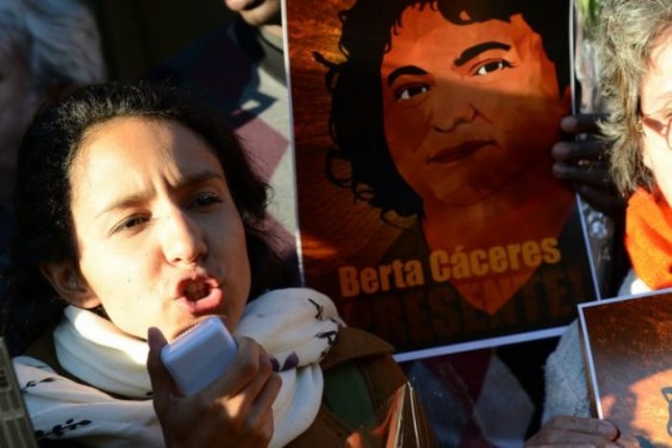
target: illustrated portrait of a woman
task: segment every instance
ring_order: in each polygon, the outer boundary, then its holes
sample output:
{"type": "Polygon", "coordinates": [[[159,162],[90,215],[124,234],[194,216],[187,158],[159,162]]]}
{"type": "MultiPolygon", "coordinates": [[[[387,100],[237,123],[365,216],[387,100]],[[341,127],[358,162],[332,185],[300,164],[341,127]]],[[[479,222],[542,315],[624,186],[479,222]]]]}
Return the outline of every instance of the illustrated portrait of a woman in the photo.
{"type": "Polygon", "coordinates": [[[352,169],[347,177],[327,172],[334,183],[351,189],[355,196],[380,209],[382,219],[391,214],[415,217],[435,280],[448,281],[476,306],[492,315],[543,265],[564,261],[562,242],[570,232],[576,236],[576,201],[572,191],[552,176],[550,146],[561,138],[559,119],[570,112],[568,36],[568,4],[564,1],[545,3],[526,1],[359,0],[349,9],[341,12],[342,32],[339,46],[346,60],[330,66],[327,76],[332,98],[330,127],[335,147],[329,154],[328,171],[336,162],[348,161],[352,169]],[[474,278],[505,278],[509,292],[487,297],[472,294],[474,278]],[[455,253],[463,253],[467,260],[464,269],[450,259],[455,253]]]}

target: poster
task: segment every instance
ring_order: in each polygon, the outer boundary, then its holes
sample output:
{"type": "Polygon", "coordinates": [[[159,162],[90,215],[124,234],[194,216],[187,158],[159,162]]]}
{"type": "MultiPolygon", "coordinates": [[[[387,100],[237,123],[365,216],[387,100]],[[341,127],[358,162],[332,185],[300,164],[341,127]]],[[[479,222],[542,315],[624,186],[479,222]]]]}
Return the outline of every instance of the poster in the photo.
{"type": "Polygon", "coordinates": [[[659,447],[672,447],[672,356],[669,351],[672,344],[672,334],[669,330],[669,323],[672,318],[672,292],[668,291],[644,296],[619,298],[581,305],[579,311],[586,358],[586,369],[590,377],[589,383],[595,402],[597,416],[614,422],[621,432],[621,439],[628,445],[642,448],[659,447]]]}
{"type": "Polygon", "coordinates": [[[285,6],[297,191],[300,257],[305,284],[331,295],[347,323],[375,333],[393,344],[399,353],[420,357],[560,334],[565,325],[576,316],[576,304],[598,298],[581,217],[574,192],[552,176],[550,146],[560,138],[559,118],[571,112],[572,84],[569,0],[533,1],[328,0],[317,3],[307,0],[288,0],[285,6]]]}

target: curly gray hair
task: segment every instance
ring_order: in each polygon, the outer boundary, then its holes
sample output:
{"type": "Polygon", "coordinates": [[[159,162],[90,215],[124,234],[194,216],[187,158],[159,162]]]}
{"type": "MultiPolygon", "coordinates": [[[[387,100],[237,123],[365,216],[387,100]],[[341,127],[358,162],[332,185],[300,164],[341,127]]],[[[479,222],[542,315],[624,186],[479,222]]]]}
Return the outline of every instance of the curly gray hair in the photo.
{"type": "Polygon", "coordinates": [[[97,21],[91,10],[81,0],[0,0],[0,99],[0,133],[3,143],[0,153],[0,212],[9,207],[15,172],[16,154],[20,139],[35,110],[45,98],[67,87],[102,82],[106,77],[106,71],[97,21]]]}
{"type": "Polygon", "coordinates": [[[45,90],[48,85],[56,82],[82,84],[102,82],[106,77],[106,71],[101,49],[101,41],[97,23],[94,16],[87,6],[78,0],[0,0],[0,51],[19,50],[26,60],[34,87],[39,90],[45,90]]]}
{"type": "Polygon", "coordinates": [[[618,188],[625,194],[630,193],[640,186],[649,189],[653,187],[654,181],[652,173],[643,163],[641,147],[641,136],[639,124],[640,112],[640,91],[643,78],[648,68],[651,52],[658,37],[672,25],[672,0],[604,0],[600,22],[600,32],[599,59],[603,71],[602,92],[609,115],[605,121],[601,123],[601,129],[605,137],[612,143],[611,164],[611,173],[618,188]]]}

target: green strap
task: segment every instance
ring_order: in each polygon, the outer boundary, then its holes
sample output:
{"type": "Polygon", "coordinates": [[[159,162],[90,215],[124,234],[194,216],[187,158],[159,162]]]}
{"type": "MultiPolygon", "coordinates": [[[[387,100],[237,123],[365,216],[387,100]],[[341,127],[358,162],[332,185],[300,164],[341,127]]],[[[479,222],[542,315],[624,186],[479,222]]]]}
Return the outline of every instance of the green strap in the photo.
{"type": "Polygon", "coordinates": [[[325,406],[353,428],[358,428],[374,417],[374,408],[367,385],[356,363],[349,362],[326,371],[324,375],[324,390],[323,397],[325,406]]]}

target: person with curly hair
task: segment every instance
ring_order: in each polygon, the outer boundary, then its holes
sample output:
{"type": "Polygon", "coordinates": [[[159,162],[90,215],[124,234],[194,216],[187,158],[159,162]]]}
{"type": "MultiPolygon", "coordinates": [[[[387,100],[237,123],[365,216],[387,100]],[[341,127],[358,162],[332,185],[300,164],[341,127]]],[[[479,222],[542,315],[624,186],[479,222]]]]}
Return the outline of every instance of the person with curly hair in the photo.
{"type": "MultiPolygon", "coordinates": [[[[17,233],[13,241],[7,296],[0,324],[0,334],[8,339],[18,380],[36,434],[42,446],[251,447],[344,447],[349,437],[384,437],[368,427],[405,383],[407,378],[391,356],[392,347],[372,334],[345,326],[331,300],[314,289],[288,287],[292,277],[271,244],[272,236],[264,225],[267,211],[267,186],[255,172],[247,151],[219,114],[182,90],[140,82],[95,84],[76,89],[41,107],[28,128],[19,151],[16,196],[17,233]],[[177,386],[159,354],[169,341],[211,316],[221,320],[237,341],[234,360],[220,376],[191,395],[177,386]]],[[[430,431],[419,414],[419,429],[430,431]]]]}
{"type": "MultiPolygon", "coordinates": [[[[567,49],[569,12],[569,2],[501,1],[359,0],[349,9],[341,12],[342,34],[339,46],[345,61],[331,65],[326,79],[332,95],[330,127],[335,147],[328,155],[328,175],[334,183],[351,189],[355,197],[380,209],[383,220],[392,215],[416,217],[427,252],[478,253],[529,241],[542,242],[542,257],[531,263],[512,263],[504,269],[494,268],[485,274],[494,278],[509,277],[507,300],[526,283],[539,268],[557,263],[565,247],[574,245],[580,236],[574,192],[552,174],[551,146],[561,138],[560,119],[569,113],[571,98],[567,49]],[[344,160],[351,164],[348,178],[339,177],[333,166],[344,160]]],[[[472,297],[474,275],[453,275],[449,281],[466,298],[491,314],[501,306],[501,301],[472,297]]]]}

